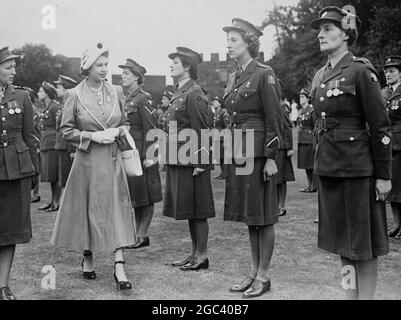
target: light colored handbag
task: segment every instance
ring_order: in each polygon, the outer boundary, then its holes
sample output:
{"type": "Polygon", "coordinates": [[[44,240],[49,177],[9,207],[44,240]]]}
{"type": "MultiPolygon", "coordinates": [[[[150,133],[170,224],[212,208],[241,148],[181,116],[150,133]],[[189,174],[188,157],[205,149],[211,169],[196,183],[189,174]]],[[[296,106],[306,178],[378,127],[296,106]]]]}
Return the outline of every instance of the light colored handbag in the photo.
{"type": "Polygon", "coordinates": [[[132,150],[130,150],[122,151],[122,157],[127,176],[130,177],[140,176],[143,175],[142,164],[141,166],[141,161],[138,149],[136,147],[134,140],[126,128],[123,127],[123,128],[125,132],[125,137],[130,146],[131,146],[132,150]]]}

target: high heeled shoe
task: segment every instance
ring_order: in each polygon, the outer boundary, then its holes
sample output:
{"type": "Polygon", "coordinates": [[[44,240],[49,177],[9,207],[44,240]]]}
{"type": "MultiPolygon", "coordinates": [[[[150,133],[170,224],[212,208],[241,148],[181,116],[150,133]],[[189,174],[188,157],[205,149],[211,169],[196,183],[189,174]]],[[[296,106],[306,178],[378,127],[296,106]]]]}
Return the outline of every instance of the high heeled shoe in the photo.
{"type": "Polygon", "coordinates": [[[126,281],[119,281],[116,275],[115,266],[117,264],[125,264],[125,261],[116,261],[114,264],[114,277],[117,288],[118,291],[127,290],[131,290],[132,288],[132,286],[130,282],[126,281]]]}
{"type": "MultiPolygon", "coordinates": [[[[96,272],[94,271],[83,271],[83,275],[84,279],[88,280],[92,280],[96,279],[96,272]]],[[[84,257],[90,257],[92,256],[92,252],[88,251],[85,251],[84,253],[84,257]]],[[[82,269],[84,269],[84,258],[82,261],[82,269]]]]}
{"type": "Polygon", "coordinates": [[[0,288],[0,300],[16,300],[16,298],[7,285],[6,287],[4,287],[0,288]]]}

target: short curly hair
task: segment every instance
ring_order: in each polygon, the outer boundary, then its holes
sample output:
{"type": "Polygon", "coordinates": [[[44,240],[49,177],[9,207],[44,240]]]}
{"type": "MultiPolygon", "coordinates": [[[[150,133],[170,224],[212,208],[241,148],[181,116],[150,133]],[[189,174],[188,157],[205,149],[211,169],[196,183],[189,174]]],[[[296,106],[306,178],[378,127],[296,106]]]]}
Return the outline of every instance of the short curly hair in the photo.
{"type": "Polygon", "coordinates": [[[179,60],[180,59],[182,64],[185,68],[188,67],[189,67],[189,74],[191,79],[193,80],[197,80],[198,78],[198,65],[188,58],[187,57],[179,56],[179,60]]]}
{"type": "Polygon", "coordinates": [[[254,34],[250,32],[242,32],[241,34],[244,40],[248,45],[248,50],[252,58],[256,58],[259,56],[260,42],[259,37],[258,37],[254,34]]]}

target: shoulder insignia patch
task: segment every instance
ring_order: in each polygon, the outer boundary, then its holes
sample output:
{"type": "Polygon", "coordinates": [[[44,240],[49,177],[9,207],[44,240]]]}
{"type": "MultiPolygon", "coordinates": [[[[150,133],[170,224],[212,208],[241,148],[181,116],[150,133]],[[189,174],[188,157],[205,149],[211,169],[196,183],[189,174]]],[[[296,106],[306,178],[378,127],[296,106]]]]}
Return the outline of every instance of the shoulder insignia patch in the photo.
{"type": "Polygon", "coordinates": [[[377,82],[378,80],[377,76],[372,72],[371,71],[370,76],[372,80],[372,81],[377,82]]]}
{"type": "Polygon", "coordinates": [[[272,75],[268,75],[268,84],[275,84],[275,77],[272,75]]]}
{"type": "Polygon", "coordinates": [[[382,140],[381,141],[384,145],[388,145],[390,142],[390,138],[388,136],[384,136],[382,140]]]}

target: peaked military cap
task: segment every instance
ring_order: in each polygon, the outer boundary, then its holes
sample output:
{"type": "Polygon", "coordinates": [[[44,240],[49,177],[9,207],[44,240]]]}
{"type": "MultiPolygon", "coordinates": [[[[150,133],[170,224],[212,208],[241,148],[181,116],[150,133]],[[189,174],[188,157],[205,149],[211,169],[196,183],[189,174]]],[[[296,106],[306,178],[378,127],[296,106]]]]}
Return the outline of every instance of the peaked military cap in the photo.
{"type": "Polygon", "coordinates": [[[71,86],[75,86],[77,83],[77,81],[76,81],[70,77],[62,75],[60,75],[58,80],[54,82],[56,85],[59,84],[65,87],[66,86],[70,85],[71,86]]]}
{"type": "Polygon", "coordinates": [[[232,24],[233,25],[224,27],[223,30],[228,33],[230,31],[236,31],[248,33],[248,32],[253,34],[258,37],[262,36],[264,34],[263,33],[259,28],[255,26],[251,23],[243,19],[239,18],[235,18],[232,20],[232,24]]]}
{"type": "Polygon", "coordinates": [[[163,96],[167,97],[170,101],[173,96],[173,93],[169,91],[164,91],[162,95],[163,96]]]}
{"type": "Polygon", "coordinates": [[[143,76],[144,75],[146,74],[147,70],[132,59],[128,58],[127,57],[126,62],[124,65],[119,65],[119,69],[120,67],[122,69],[127,68],[143,76]]]}
{"type": "Polygon", "coordinates": [[[383,67],[383,68],[387,68],[395,66],[397,67],[401,67],[401,56],[397,55],[393,55],[385,58],[385,63],[383,67]]]}
{"type": "Polygon", "coordinates": [[[355,29],[355,30],[360,26],[361,22],[358,16],[355,15],[345,10],[335,6],[330,6],[323,8],[319,13],[319,18],[315,19],[311,22],[311,27],[316,30],[319,30],[321,22],[324,21],[328,21],[336,23],[337,25],[339,24],[341,28],[345,29],[342,24],[342,21],[343,23],[345,17],[351,17],[355,19],[356,25],[352,26],[352,25],[348,26],[347,30],[348,29],[355,29]]]}
{"type": "Polygon", "coordinates": [[[308,89],[302,88],[298,93],[298,95],[304,95],[309,98],[310,96],[310,91],[308,89]]]}
{"type": "Polygon", "coordinates": [[[45,81],[43,81],[41,85],[41,86],[45,92],[49,95],[57,96],[57,91],[56,89],[52,84],[45,81]]]}
{"type": "Polygon", "coordinates": [[[188,58],[193,62],[196,64],[199,64],[203,62],[202,56],[198,53],[188,48],[184,47],[178,47],[176,48],[177,52],[169,54],[168,57],[171,59],[173,59],[178,56],[180,57],[184,57],[188,58]]]}
{"type": "Polygon", "coordinates": [[[20,57],[18,56],[20,55],[14,55],[10,52],[8,47],[5,47],[0,49],[0,64],[9,60],[15,59],[20,57]]]}

